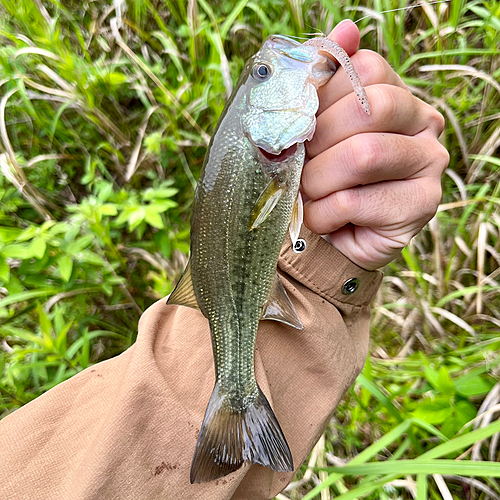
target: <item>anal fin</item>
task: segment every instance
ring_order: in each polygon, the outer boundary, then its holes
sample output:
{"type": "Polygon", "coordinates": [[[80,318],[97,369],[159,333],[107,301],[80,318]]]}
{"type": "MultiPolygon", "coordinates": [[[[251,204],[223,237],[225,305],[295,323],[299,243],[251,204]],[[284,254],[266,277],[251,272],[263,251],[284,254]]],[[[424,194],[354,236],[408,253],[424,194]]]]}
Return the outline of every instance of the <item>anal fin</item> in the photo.
{"type": "Polygon", "coordinates": [[[276,274],[274,283],[269,296],[263,308],[261,319],[278,321],[293,327],[299,330],[303,330],[303,326],[293,305],[280,279],[278,274],[276,274]]]}
{"type": "Polygon", "coordinates": [[[179,305],[193,308],[198,310],[200,309],[196,298],[193,286],[191,272],[191,262],[189,261],[182,276],[176,286],[174,290],[167,299],[167,305],[179,305]]]}

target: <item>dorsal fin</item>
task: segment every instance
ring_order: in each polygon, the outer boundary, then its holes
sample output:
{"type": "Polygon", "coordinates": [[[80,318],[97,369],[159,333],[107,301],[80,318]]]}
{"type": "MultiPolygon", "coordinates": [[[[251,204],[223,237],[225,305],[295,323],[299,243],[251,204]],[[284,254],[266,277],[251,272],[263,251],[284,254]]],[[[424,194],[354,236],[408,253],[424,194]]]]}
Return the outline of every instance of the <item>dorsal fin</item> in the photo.
{"type": "Polygon", "coordinates": [[[168,298],[167,301],[167,305],[179,305],[189,307],[200,310],[195,294],[192,281],[191,270],[191,262],[189,261],[182,276],[176,286],[174,290],[168,298]]]}
{"type": "Polygon", "coordinates": [[[263,312],[261,318],[263,320],[272,320],[281,322],[300,330],[302,330],[303,326],[291,301],[277,273],[268,299],[263,308],[263,312]]]}

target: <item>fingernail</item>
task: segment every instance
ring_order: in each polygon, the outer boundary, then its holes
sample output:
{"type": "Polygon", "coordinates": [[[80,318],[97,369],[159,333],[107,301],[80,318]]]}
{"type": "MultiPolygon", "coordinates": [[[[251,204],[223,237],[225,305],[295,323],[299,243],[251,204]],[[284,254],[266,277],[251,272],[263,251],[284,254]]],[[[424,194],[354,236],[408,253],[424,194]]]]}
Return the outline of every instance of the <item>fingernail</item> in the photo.
{"type": "Polygon", "coordinates": [[[351,23],[349,24],[354,24],[352,20],[348,19],[345,19],[343,20],[337,24],[335,28],[337,28],[342,25],[347,23],[347,24],[351,23]]]}

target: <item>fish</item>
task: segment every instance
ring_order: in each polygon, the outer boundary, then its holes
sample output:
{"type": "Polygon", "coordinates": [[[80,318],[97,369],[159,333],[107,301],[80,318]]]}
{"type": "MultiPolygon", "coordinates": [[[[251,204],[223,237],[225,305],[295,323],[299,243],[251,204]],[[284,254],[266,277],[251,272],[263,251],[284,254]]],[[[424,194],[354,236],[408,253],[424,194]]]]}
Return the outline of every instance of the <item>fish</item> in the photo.
{"type": "Polygon", "coordinates": [[[190,259],[182,276],[166,304],[191,307],[200,311],[209,320],[216,380],[199,435],[191,467],[190,483],[201,483],[214,480],[236,471],[246,462],[263,465],[279,472],[294,471],[292,454],[280,425],[266,397],[257,383],[254,368],[254,354],[257,331],[261,319],[279,321],[301,330],[302,323],[277,273],[278,258],[288,230],[294,246],[298,240],[303,210],[299,189],[302,170],[306,156],[304,142],[313,137],[319,103],[317,89],[331,78],[337,67],[336,60],[349,72],[361,106],[369,113],[368,99],[347,54],[336,44],[328,39],[313,39],[303,44],[282,35],[272,35],[266,39],[258,52],[247,62],[236,86],[222,113],[208,147],[195,195],[191,217],[191,236],[190,259]]]}

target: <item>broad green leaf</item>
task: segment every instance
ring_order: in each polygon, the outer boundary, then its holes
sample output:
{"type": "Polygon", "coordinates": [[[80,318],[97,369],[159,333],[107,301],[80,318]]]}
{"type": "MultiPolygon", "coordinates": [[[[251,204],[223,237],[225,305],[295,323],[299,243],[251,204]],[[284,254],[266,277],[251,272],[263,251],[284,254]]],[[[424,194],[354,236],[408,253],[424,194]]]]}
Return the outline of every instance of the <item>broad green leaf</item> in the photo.
{"type": "Polygon", "coordinates": [[[159,155],[161,152],[162,133],[158,132],[155,132],[145,137],[144,142],[144,146],[148,152],[154,154],[159,155]]]}
{"type": "Polygon", "coordinates": [[[103,83],[107,85],[114,86],[122,85],[124,83],[128,81],[128,77],[125,74],[117,72],[113,72],[106,74],[102,79],[103,83]]]}
{"type": "Polygon", "coordinates": [[[109,216],[113,216],[117,215],[118,212],[116,206],[112,204],[103,204],[99,209],[100,213],[103,215],[109,216]]]}
{"type": "Polygon", "coordinates": [[[147,207],[146,210],[146,214],[145,219],[148,224],[154,227],[159,229],[163,229],[165,227],[162,219],[160,215],[157,210],[156,210],[152,207],[147,207]]]}
{"type": "Polygon", "coordinates": [[[27,228],[23,230],[21,234],[17,237],[17,241],[20,242],[24,242],[29,240],[36,236],[36,235],[38,231],[37,227],[34,225],[32,225],[27,228]]]}
{"type": "Polygon", "coordinates": [[[32,255],[38,259],[42,259],[45,253],[47,245],[45,240],[41,238],[35,238],[32,242],[30,248],[32,255]]]}
{"type": "Polygon", "coordinates": [[[418,403],[417,408],[412,412],[412,416],[423,420],[431,424],[441,424],[453,413],[453,409],[448,398],[435,398],[433,399],[418,403]]]}
{"type": "MultiPolygon", "coordinates": [[[[444,434],[445,434],[451,438],[455,435],[469,422],[476,417],[477,413],[475,406],[468,401],[463,400],[459,400],[454,406],[453,416],[444,422],[441,428],[444,434]]],[[[467,431],[471,430],[470,426],[467,431]]]]}
{"type": "Polygon", "coordinates": [[[154,189],[150,189],[146,190],[143,194],[143,200],[147,201],[151,201],[157,199],[166,199],[170,198],[178,193],[178,189],[174,188],[170,188],[166,188],[154,189]]]}
{"type": "Polygon", "coordinates": [[[454,380],[454,385],[457,392],[464,396],[469,397],[479,396],[488,393],[495,384],[484,377],[480,376],[477,376],[471,379],[465,378],[458,378],[454,380]]]}
{"type": "Polygon", "coordinates": [[[58,264],[59,270],[61,277],[65,282],[69,282],[69,281],[71,277],[73,266],[73,262],[70,256],[68,255],[62,255],[58,260],[58,264]]]}
{"type": "Polygon", "coordinates": [[[452,381],[450,376],[446,368],[442,366],[439,371],[437,382],[437,386],[440,391],[445,395],[451,397],[455,392],[455,388],[452,381]]]}
{"type": "Polygon", "coordinates": [[[438,389],[438,386],[439,372],[429,366],[424,366],[424,371],[425,377],[430,384],[436,389],[438,389]]]}
{"type": "Polygon", "coordinates": [[[81,177],[80,181],[82,185],[84,185],[88,184],[94,180],[95,178],[95,172],[93,169],[92,171],[88,171],[81,177]]]}
{"type": "Polygon", "coordinates": [[[2,250],[3,257],[25,260],[33,257],[34,256],[31,248],[24,244],[13,244],[6,246],[2,250]]]}
{"type": "Polygon", "coordinates": [[[75,255],[75,259],[79,262],[85,263],[89,263],[97,266],[106,267],[107,265],[106,261],[99,255],[89,250],[83,250],[75,255]]]}
{"type": "Polygon", "coordinates": [[[128,223],[129,231],[133,231],[145,218],[146,214],[146,209],[143,207],[138,207],[129,215],[128,219],[128,223]]]}
{"type": "Polygon", "coordinates": [[[7,227],[4,226],[0,227],[0,242],[7,243],[8,243],[17,239],[20,234],[21,234],[22,230],[17,228],[11,227],[7,227]]]}
{"type": "Polygon", "coordinates": [[[86,235],[77,239],[69,244],[67,248],[67,252],[71,254],[76,254],[80,252],[84,249],[88,247],[93,241],[95,236],[91,235],[86,235]]]}
{"type": "MultiPolygon", "coordinates": [[[[105,181],[101,181],[101,182],[96,183],[95,188],[96,193],[99,200],[99,201],[104,202],[108,200],[112,195],[114,191],[113,188],[113,184],[109,182],[105,181]]],[[[114,206],[113,204],[110,205],[114,206]]]]}
{"type": "Polygon", "coordinates": [[[10,278],[10,267],[7,262],[5,257],[1,255],[0,256],[0,280],[3,280],[4,282],[8,282],[10,278]]]}
{"type": "Polygon", "coordinates": [[[51,334],[52,332],[52,326],[50,320],[48,316],[39,303],[38,302],[36,306],[39,318],[39,322],[43,337],[47,345],[47,346],[53,347],[53,342],[51,334]]]}
{"type": "Polygon", "coordinates": [[[460,400],[455,405],[456,417],[461,426],[463,426],[472,420],[477,416],[477,412],[476,408],[473,404],[468,401],[460,400]]]}

